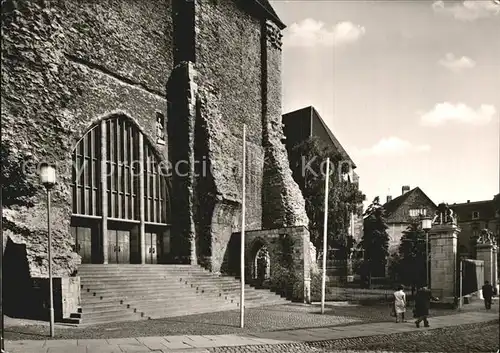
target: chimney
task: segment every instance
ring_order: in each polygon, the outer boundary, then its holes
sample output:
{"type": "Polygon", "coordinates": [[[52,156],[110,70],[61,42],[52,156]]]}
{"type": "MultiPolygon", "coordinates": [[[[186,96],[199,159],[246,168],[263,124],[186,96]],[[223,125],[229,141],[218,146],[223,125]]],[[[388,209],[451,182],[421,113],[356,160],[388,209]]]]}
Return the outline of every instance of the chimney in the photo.
{"type": "Polygon", "coordinates": [[[410,191],[410,186],[406,185],[404,186],[402,186],[402,194],[403,196],[406,192],[410,191]]]}
{"type": "Polygon", "coordinates": [[[385,202],[389,203],[388,202],[392,201],[392,196],[388,195],[386,200],[388,200],[385,202]]]}

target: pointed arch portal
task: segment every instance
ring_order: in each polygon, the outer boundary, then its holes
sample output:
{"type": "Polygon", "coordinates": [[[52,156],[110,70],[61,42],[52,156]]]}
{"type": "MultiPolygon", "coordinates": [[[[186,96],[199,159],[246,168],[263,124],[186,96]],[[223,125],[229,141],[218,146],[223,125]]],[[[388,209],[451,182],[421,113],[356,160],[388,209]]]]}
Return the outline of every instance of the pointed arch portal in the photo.
{"type": "Polygon", "coordinates": [[[90,129],[78,142],[73,152],[72,199],[72,211],[71,228],[75,243],[75,251],[81,255],[83,263],[157,263],[162,261],[169,250],[170,215],[170,202],[167,172],[153,148],[136,125],[124,116],[115,116],[104,120],[90,129]]]}

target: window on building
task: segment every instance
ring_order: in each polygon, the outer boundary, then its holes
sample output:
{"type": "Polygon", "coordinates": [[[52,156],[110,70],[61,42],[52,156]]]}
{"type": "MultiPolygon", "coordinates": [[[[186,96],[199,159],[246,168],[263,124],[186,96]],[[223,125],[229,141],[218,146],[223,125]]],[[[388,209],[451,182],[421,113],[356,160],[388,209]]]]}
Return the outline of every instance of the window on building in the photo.
{"type": "Polygon", "coordinates": [[[413,217],[426,216],[427,210],[422,208],[423,209],[410,209],[409,212],[410,217],[413,217]]]}
{"type": "Polygon", "coordinates": [[[170,221],[170,210],[166,175],[167,171],[162,168],[159,158],[137,127],[126,118],[109,118],[94,127],[78,142],[73,152],[72,205],[72,230],[75,240],[75,249],[82,257],[82,263],[101,262],[103,252],[107,252],[109,262],[128,263],[131,255],[140,252],[138,238],[139,232],[162,234],[167,231],[170,221]],[[108,249],[103,249],[103,238],[107,239],[108,249]],[[144,231],[139,228],[140,223],[144,224],[144,231]]]}
{"type": "Polygon", "coordinates": [[[472,219],[479,219],[479,213],[478,211],[474,211],[472,214],[472,219]]]}

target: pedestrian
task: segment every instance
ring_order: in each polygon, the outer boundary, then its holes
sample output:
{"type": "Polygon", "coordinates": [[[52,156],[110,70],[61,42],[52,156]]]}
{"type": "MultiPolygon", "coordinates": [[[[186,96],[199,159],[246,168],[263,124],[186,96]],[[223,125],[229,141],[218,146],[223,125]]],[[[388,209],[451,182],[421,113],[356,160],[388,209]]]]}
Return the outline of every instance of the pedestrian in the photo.
{"type": "Polygon", "coordinates": [[[429,316],[430,302],[432,300],[436,301],[440,299],[432,296],[431,291],[425,286],[418,289],[415,300],[415,316],[417,319],[415,322],[417,328],[421,327],[420,326],[420,322],[423,321],[425,327],[429,327],[428,316],[429,316]]]}
{"type": "Polygon", "coordinates": [[[396,293],[395,291],[394,293],[394,311],[396,319],[396,322],[399,322],[399,317],[401,317],[401,322],[406,322],[405,318],[406,306],[406,295],[404,291],[404,287],[402,285],[398,286],[396,293]]]}
{"type": "Polygon", "coordinates": [[[485,283],[482,287],[482,293],[484,300],[485,307],[487,310],[491,309],[492,300],[493,294],[493,288],[489,281],[485,281],[485,283]]]}

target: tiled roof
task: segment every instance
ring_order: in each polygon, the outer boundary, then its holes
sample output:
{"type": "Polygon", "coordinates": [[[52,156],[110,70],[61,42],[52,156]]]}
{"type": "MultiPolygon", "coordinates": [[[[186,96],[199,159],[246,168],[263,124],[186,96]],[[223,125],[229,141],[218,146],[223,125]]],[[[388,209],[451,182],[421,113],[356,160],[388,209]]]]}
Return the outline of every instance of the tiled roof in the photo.
{"type": "Polygon", "coordinates": [[[460,222],[477,220],[472,218],[474,212],[479,212],[479,219],[495,219],[495,206],[493,200],[486,200],[484,201],[480,201],[464,203],[450,205],[450,208],[457,214],[459,223],[460,222]]]}
{"type": "Polygon", "coordinates": [[[388,202],[387,202],[383,205],[385,212],[386,216],[388,216],[393,213],[407,200],[411,193],[412,193],[418,188],[415,188],[395,198],[388,202]]]}
{"type": "Polygon", "coordinates": [[[437,205],[418,187],[413,188],[415,189],[410,190],[403,194],[395,198],[388,202],[383,205],[385,212],[387,218],[388,218],[400,208],[412,194],[419,192],[421,194],[428,200],[430,205],[437,209],[437,205]]]}

